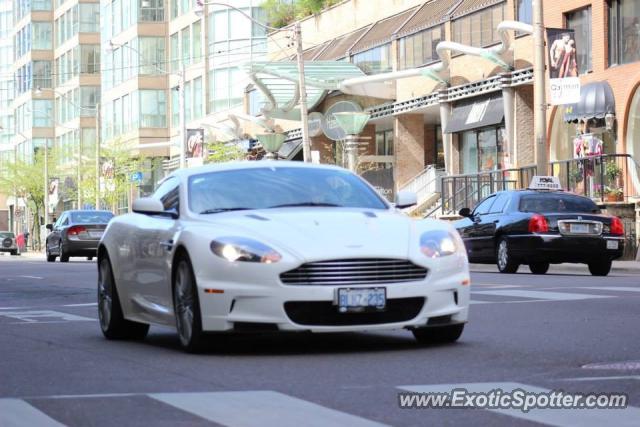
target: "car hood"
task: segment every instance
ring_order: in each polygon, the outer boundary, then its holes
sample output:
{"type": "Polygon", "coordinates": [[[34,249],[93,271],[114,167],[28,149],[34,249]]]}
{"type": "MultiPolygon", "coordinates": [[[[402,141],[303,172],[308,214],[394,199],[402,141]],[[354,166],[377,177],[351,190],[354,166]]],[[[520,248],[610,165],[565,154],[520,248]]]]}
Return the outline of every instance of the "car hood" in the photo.
{"type": "Polygon", "coordinates": [[[367,209],[327,208],[302,209],[288,208],[217,214],[211,216],[210,220],[215,223],[244,236],[255,238],[285,250],[307,261],[359,257],[357,256],[404,258],[408,257],[411,230],[415,225],[412,220],[399,212],[367,209]]]}

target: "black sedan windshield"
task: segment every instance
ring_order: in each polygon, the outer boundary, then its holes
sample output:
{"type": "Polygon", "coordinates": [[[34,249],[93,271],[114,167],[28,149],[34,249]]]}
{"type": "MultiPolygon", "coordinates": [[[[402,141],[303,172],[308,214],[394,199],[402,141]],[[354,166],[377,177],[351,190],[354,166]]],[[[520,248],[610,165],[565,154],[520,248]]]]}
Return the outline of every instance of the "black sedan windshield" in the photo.
{"type": "Polygon", "coordinates": [[[288,207],[344,207],[382,209],[388,208],[381,197],[358,177],[346,171],[318,168],[264,167],[215,172],[193,176],[189,181],[189,205],[191,210],[198,213],[214,213],[234,210],[288,207]]]}
{"type": "Polygon", "coordinates": [[[541,193],[542,194],[527,195],[522,197],[520,201],[520,212],[527,212],[554,213],[560,213],[564,212],[571,213],[598,213],[599,209],[593,201],[587,198],[568,194],[563,194],[541,193]]]}

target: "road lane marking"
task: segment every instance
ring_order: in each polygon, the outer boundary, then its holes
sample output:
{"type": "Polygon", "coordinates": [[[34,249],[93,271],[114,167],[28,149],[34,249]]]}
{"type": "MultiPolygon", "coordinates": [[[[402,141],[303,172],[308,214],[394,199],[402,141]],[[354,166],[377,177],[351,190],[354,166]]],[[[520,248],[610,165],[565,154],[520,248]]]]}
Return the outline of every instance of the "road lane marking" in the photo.
{"type": "Polygon", "coordinates": [[[8,398],[4,399],[0,399],[0,426],[5,427],[30,427],[34,426],[43,427],[65,427],[65,425],[60,423],[26,402],[19,399],[8,398]]]}
{"type": "Polygon", "coordinates": [[[43,323],[52,322],[51,318],[56,319],[55,322],[66,321],[95,321],[95,319],[61,312],[50,310],[28,310],[24,311],[0,311],[0,316],[6,317],[19,320],[23,323],[43,323]]]}
{"type": "Polygon", "coordinates": [[[609,296],[588,294],[581,294],[558,292],[530,291],[526,290],[493,290],[489,291],[478,291],[472,292],[472,295],[502,296],[509,297],[517,297],[549,301],[569,301],[589,299],[614,298],[613,296],[609,296]]]}
{"type": "Polygon", "coordinates": [[[610,287],[588,287],[583,289],[587,289],[600,290],[606,291],[613,290],[611,291],[632,292],[640,292],[640,288],[636,287],[618,287],[612,286],[610,287]]]}
{"type": "Polygon", "coordinates": [[[73,304],[69,304],[63,306],[65,307],[78,307],[93,306],[97,306],[97,302],[93,302],[95,303],[91,303],[73,304]]]}
{"type": "Polygon", "coordinates": [[[34,276],[25,275],[21,275],[17,277],[33,279],[42,280],[44,279],[44,277],[34,276]]]}
{"type": "Polygon", "coordinates": [[[382,427],[386,425],[353,415],[329,408],[284,394],[272,391],[241,391],[239,392],[175,393],[148,394],[148,396],[161,402],[219,424],[237,427],[297,427],[303,425],[307,427],[324,427],[328,425],[359,427],[382,427]]]}
{"type": "MultiPolygon", "coordinates": [[[[560,427],[578,426],[587,427],[598,427],[606,425],[613,425],[617,427],[637,427],[640,419],[640,409],[629,406],[623,409],[531,409],[526,413],[518,409],[485,409],[491,412],[525,420],[560,427]]],[[[499,389],[509,392],[518,389],[533,393],[547,393],[552,390],[519,383],[507,382],[501,383],[491,383],[444,384],[436,385],[413,385],[399,386],[400,389],[417,393],[443,392],[448,393],[455,389],[463,388],[471,392],[479,392],[488,393],[495,389],[499,389]]]]}

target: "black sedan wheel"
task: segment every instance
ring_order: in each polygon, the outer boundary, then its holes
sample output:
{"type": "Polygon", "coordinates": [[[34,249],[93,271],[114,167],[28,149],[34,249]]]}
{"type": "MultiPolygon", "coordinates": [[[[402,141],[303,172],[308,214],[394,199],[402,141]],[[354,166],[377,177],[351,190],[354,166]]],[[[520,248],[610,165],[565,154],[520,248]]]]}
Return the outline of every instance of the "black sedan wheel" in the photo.
{"type": "Polygon", "coordinates": [[[413,329],[412,332],[416,340],[422,344],[428,344],[451,343],[457,341],[463,332],[464,324],[459,324],[455,325],[445,326],[428,327],[413,329]]]}
{"type": "Polygon", "coordinates": [[[546,274],[549,268],[550,264],[548,263],[541,262],[539,263],[530,263],[529,266],[530,271],[534,274],[541,275],[546,274]]]}
{"type": "Polygon", "coordinates": [[[131,321],[124,318],[117,291],[109,259],[105,257],[101,260],[99,265],[98,290],[98,311],[100,326],[105,337],[109,339],[142,339],[147,335],[150,325],[131,321]]]}
{"type": "Polygon", "coordinates": [[[196,282],[191,265],[187,258],[184,257],[179,260],[174,278],[173,293],[174,308],[177,330],[182,348],[188,352],[193,353],[200,351],[203,348],[204,336],[202,329],[201,317],[196,282]]]}
{"type": "Polygon", "coordinates": [[[611,270],[612,262],[611,260],[598,260],[600,261],[589,262],[588,266],[590,273],[594,276],[607,276],[611,270]]]}
{"type": "Polygon", "coordinates": [[[506,273],[511,274],[516,273],[519,267],[519,263],[515,260],[511,254],[509,249],[507,239],[501,238],[498,242],[496,250],[496,254],[497,264],[498,268],[501,273],[506,273]]]}

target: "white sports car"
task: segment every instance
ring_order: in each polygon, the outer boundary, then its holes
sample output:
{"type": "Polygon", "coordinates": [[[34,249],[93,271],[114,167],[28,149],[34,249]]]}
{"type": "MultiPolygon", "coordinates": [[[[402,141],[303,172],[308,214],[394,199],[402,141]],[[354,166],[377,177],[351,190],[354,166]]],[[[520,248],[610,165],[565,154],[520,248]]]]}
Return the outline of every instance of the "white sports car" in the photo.
{"type": "Polygon", "coordinates": [[[397,209],[415,204],[415,194],[399,192],[395,206],[387,202],[364,180],[343,168],[285,162],[261,161],[222,164],[178,171],[163,180],[153,197],[137,199],[133,204],[133,212],[111,220],[98,248],[98,304],[101,329],[107,338],[144,338],[151,323],[177,327],[181,345],[188,351],[197,351],[207,339],[206,332],[241,331],[303,331],[322,332],[409,329],[420,342],[451,342],[459,339],[468,315],[470,277],[465,248],[456,230],[449,223],[435,220],[413,220],[397,209]]]}

